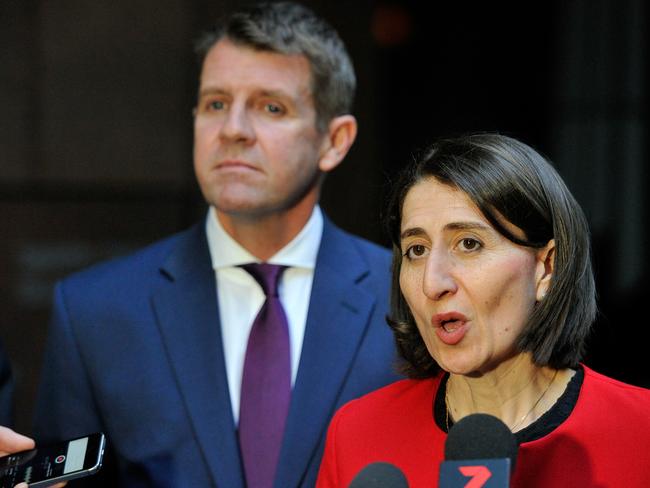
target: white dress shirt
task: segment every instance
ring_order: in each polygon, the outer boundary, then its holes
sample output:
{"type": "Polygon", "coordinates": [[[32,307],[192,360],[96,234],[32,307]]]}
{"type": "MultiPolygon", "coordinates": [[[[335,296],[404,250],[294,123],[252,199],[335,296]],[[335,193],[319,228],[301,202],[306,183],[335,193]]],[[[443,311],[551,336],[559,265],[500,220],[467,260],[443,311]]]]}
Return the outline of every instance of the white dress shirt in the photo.
{"type": "MultiPolygon", "coordinates": [[[[234,422],[238,424],[241,384],[248,337],[254,320],[266,298],[261,287],[251,275],[238,265],[259,261],[232,238],[221,225],[212,206],[206,218],[206,232],[213,268],[216,274],[217,291],[224,353],[234,422]]],[[[303,341],[316,260],[323,229],[323,218],[321,210],[317,205],[306,225],[294,239],[269,259],[267,263],[288,266],[282,275],[279,285],[279,296],[286,314],[289,328],[291,363],[291,379],[292,387],[295,382],[303,341]]]]}

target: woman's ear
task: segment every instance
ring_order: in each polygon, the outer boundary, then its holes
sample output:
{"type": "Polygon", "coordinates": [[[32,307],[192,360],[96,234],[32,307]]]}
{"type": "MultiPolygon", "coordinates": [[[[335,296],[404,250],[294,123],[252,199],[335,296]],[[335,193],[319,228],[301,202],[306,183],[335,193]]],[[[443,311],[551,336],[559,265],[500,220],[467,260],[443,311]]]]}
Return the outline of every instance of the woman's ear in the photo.
{"type": "Polygon", "coordinates": [[[547,244],[547,245],[537,251],[536,284],[536,297],[537,301],[541,301],[546,295],[550,286],[554,269],[555,253],[555,242],[553,238],[547,244]]]}
{"type": "Polygon", "coordinates": [[[342,115],[332,119],[329,125],[327,133],[324,138],[320,156],[319,167],[321,171],[326,172],[332,171],[344,158],[355,140],[357,133],[357,123],[355,117],[351,115],[342,115]]]}

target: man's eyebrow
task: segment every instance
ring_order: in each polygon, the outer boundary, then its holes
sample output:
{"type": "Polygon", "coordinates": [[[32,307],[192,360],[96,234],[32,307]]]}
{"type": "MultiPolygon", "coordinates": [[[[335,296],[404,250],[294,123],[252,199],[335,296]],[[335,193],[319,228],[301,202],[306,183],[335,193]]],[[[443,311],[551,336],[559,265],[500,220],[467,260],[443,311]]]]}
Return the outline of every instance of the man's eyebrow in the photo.
{"type": "MultiPolygon", "coordinates": [[[[291,97],[287,92],[280,89],[264,89],[253,92],[254,95],[259,96],[269,97],[284,98],[289,98],[291,97]]],[[[228,90],[222,88],[214,87],[206,87],[199,90],[199,96],[206,96],[218,94],[228,94],[228,90]]]]}
{"type": "Polygon", "coordinates": [[[199,92],[199,96],[205,96],[219,94],[226,94],[226,91],[222,89],[214,87],[209,87],[205,88],[202,88],[199,92]]]}
{"type": "Polygon", "coordinates": [[[262,96],[272,97],[283,98],[290,98],[290,95],[286,92],[282,90],[278,89],[279,90],[261,90],[257,93],[262,96]]]}

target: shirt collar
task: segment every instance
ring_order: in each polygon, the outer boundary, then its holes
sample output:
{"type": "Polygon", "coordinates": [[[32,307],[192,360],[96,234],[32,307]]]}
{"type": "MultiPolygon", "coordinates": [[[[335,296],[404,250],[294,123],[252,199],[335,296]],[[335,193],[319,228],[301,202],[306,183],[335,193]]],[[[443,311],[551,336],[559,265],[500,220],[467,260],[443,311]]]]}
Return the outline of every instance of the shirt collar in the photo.
{"type": "MultiPolygon", "coordinates": [[[[323,216],[320,208],[317,204],[303,229],[291,241],[268,260],[269,263],[314,270],[323,230],[323,216]]],[[[252,262],[260,261],[244,248],[227,233],[220,223],[214,208],[210,207],[206,219],[206,231],[213,269],[217,270],[222,268],[233,267],[252,262]]]]}

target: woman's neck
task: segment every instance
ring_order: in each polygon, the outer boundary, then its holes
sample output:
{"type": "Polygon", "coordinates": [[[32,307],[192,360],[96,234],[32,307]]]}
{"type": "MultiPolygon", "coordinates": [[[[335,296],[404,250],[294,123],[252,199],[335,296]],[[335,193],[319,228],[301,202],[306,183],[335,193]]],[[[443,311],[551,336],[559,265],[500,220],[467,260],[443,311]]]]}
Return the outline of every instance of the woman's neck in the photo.
{"type": "Polygon", "coordinates": [[[448,412],[452,420],[456,422],[468,415],[475,413],[486,413],[498,417],[514,432],[522,429],[531,424],[551,408],[564,391],[574,371],[570,370],[558,370],[548,367],[540,367],[533,364],[531,353],[521,353],[489,372],[476,376],[468,376],[452,374],[447,382],[446,401],[448,412]]]}

